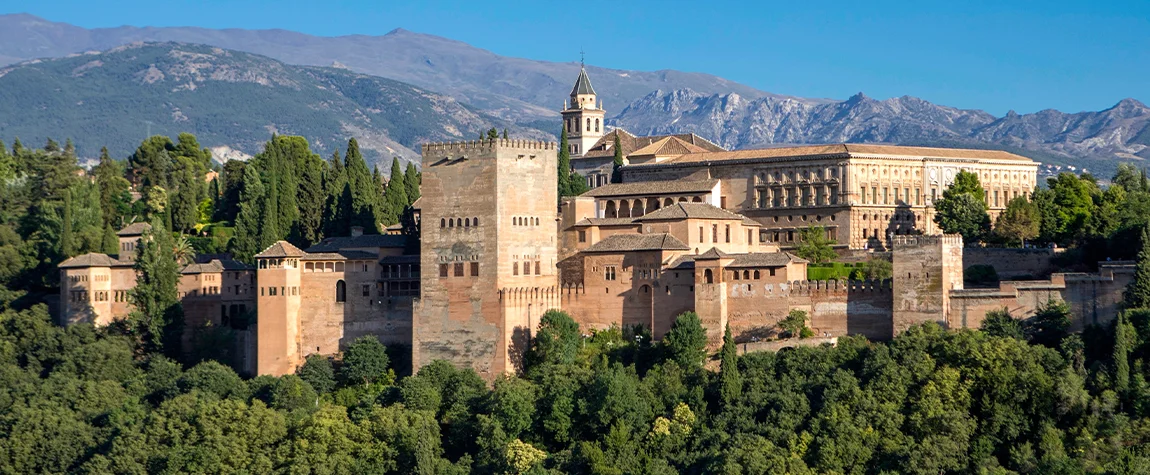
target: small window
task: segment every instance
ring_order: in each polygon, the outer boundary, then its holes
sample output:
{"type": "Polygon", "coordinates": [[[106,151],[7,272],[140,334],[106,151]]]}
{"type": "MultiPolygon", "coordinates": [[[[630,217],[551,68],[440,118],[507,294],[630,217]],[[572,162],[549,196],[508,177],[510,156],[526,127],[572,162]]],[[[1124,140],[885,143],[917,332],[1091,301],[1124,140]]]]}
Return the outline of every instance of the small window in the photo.
{"type": "Polygon", "coordinates": [[[475,277],[479,276],[479,263],[477,262],[471,262],[470,265],[470,276],[475,277]]]}
{"type": "Polygon", "coordinates": [[[581,230],[579,231],[578,232],[578,242],[583,243],[587,242],[586,241],[586,232],[585,230],[581,230]]]}
{"type": "Polygon", "coordinates": [[[706,269],[704,272],[704,282],[708,284],[712,284],[714,279],[713,278],[713,273],[711,269],[706,269]]]}
{"type": "Polygon", "coordinates": [[[464,276],[464,264],[460,262],[454,264],[454,271],[453,273],[455,277],[460,277],[464,276]]]}
{"type": "Polygon", "coordinates": [[[479,221],[478,217],[475,217],[471,219],[474,226],[478,226],[479,225],[479,221]]]}
{"type": "Polygon", "coordinates": [[[738,270],[734,271],[732,276],[733,278],[733,280],[740,280],[740,274],[738,270]]]}
{"type": "Polygon", "coordinates": [[[446,227],[446,220],[443,218],[441,218],[441,228],[446,227]]]}
{"type": "Polygon", "coordinates": [[[346,302],[346,284],[343,280],[339,280],[336,284],[336,302],[346,302]]]}
{"type": "MultiPolygon", "coordinates": [[[[276,296],[277,294],[278,289],[275,287],[269,287],[269,296],[276,296]]],[[[196,291],[194,289],[193,291],[193,295],[195,295],[196,291]]]]}
{"type": "Polygon", "coordinates": [[[731,240],[730,225],[725,225],[725,242],[730,244],[731,240]]]}
{"type": "Polygon", "coordinates": [[[776,275],[775,268],[770,268],[769,270],[769,274],[770,276],[774,276],[776,275]]]}
{"type": "Polygon", "coordinates": [[[537,275],[541,275],[541,266],[540,261],[535,261],[534,266],[534,274],[537,275]]]}
{"type": "Polygon", "coordinates": [[[446,264],[440,264],[439,267],[439,277],[443,278],[444,277],[448,277],[448,265],[446,264]]]}
{"type": "Polygon", "coordinates": [[[758,280],[761,278],[759,270],[755,270],[753,273],[753,279],[758,280]]]}
{"type": "Polygon", "coordinates": [[[517,263],[513,263],[512,268],[513,274],[514,276],[518,276],[519,274],[519,264],[517,263]]]}
{"type": "Polygon", "coordinates": [[[362,287],[362,296],[367,297],[371,296],[370,295],[370,285],[368,284],[363,284],[362,287]]]}
{"type": "Polygon", "coordinates": [[[616,280],[616,266],[605,266],[605,280],[612,281],[616,280]]]}
{"type": "Polygon", "coordinates": [[[531,263],[529,262],[524,262],[523,265],[523,275],[528,276],[526,275],[530,275],[531,267],[531,263]]]}

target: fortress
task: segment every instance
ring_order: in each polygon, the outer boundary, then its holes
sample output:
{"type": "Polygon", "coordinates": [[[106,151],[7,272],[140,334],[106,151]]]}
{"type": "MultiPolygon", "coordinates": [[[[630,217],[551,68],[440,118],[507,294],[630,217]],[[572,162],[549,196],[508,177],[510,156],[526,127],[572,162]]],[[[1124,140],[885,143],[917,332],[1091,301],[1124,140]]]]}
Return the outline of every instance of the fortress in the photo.
{"type": "MultiPolygon", "coordinates": [[[[960,169],[979,173],[993,215],[1013,196],[1026,196],[1034,187],[1038,165],[1027,158],[999,151],[847,144],[729,151],[692,134],[638,137],[620,129],[606,131],[604,112],[583,70],[562,113],[571,142],[572,166],[594,189],[580,196],[558,200],[557,146],[553,143],[503,139],[423,145],[421,197],[416,203],[418,235],[370,235],[357,228],[303,250],[281,240],[255,256],[255,267],[222,258],[185,266],[179,288],[189,328],[233,325],[241,334],[242,369],[254,375],[293,373],[309,354],[334,355],[359,336],[374,335],[387,344],[410,345],[415,369],[439,358],[472,368],[488,379],[517,370],[545,311],[566,310],[585,330],[642,325],[660,339],[680,312],[698,312],[713,347],[718,345],[727,324],[739,342],[772,335],[786,313],[797,308],[810,314],[810,327],[820,336],[860,335],[885,340],[920,322],[935,321],[948,328],[977,328],[988,310],[1005,308],[1022,318],[1051,299],[1070,302],[1077,327],[1111,320],[1134,269],[1130,262],[1104,263],[1099,274],[1054,274],[1048,280],[1006,281],[995,288],[963,289],[964,249],[960,236],[939,235],[932,222],[933,203],[960,169]],[[894,279],[883,281],[807,281],[807,262],[789,252],[799,244],[799,230],[821,225],[843,254],[890,252],[894,279]],[[620,183],[609,183],[616,135],[625,158],[620,183]],[[236,324],[254,311],[255,321],[246,327],[236,324]]],[[[105,324],[130,314],[128,291],[135,286],[134,247],[146,227],[137,223],[121,231],[121,255],[85,254],[61,263],[61,324],[83,322],[105,324]]]]}

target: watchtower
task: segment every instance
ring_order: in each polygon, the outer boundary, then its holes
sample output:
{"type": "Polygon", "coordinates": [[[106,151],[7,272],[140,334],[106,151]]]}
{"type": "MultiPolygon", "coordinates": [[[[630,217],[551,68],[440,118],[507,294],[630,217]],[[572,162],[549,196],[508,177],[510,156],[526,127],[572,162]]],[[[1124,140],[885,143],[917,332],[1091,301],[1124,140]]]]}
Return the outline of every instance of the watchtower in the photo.
{"type": "Polygon", "coordinates": [[[562,114],[570,148],[569,152],[573,156],[582,155],[605,135],[605,112],[588,78],[585,68],[581,67],[580,73],[570,95],[569,102],[565,102],[562,114]]]}
{"type": "Polygon", "coordinates": [[[299,261],[306,253],[286,241],[278,241],[254,257],[257,263],[257,308],[258,313],[256,325],[257,336],[256,374],[278,376],[294,373],[303,362],[300,311],[300,286],[301,274],[299,261]]]}
{"type": "Polygon", "coordinates": [[[961,235],[895,235],[892,242],[893,298],[893,337],[911,326],[930,321],[936,321],[945,328],[952,328],[948,319],[950,312],[950,290],[963,289],[962,247],[963,243],[961,235]]]}
{"type": "Polygon", "coordinates": [[[542,289],[557,286],[556,258],[557,154],[555,143],[502,139],[469,142],[427,144],[422,147],[421,216],[421,296],[413,324],[413,365],[415,370],[439,358],[473,368],[487,380],[514,369],[513,362],[546,308],[534,308],[510,317],[501,304],[504,289],[542,289]]]}

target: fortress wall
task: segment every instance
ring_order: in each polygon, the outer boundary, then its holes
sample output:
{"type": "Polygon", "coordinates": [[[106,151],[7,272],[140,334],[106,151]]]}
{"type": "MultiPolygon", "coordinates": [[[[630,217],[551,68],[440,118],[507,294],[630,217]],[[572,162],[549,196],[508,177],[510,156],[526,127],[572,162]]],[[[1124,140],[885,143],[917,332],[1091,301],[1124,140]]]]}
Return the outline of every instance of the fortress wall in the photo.
{"type": "Polygon", "coordinates": [[[1042,248],[1023,249],[1007,248],[988,248],[974,247],[963,250],[962,262],[963,270],[973,265],[989,265],[995,269],[1000,279],[1007,280],[1022,278],[1042,278],[1048,276],[1055,268],[1052,262],[1053,258],[1063,251],[1062,249],[1042,248]]]}

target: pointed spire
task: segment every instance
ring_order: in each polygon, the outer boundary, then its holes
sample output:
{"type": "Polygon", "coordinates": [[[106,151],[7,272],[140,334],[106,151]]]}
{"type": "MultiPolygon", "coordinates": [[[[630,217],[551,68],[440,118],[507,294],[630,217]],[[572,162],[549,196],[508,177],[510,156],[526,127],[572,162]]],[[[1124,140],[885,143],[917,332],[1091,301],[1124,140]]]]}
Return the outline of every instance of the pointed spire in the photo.
{"type": "Polygon", "coordinates": [[[580,74],[570,94],[573,98],[578,95],[589,94],[596,94],[587,75],[585,68],[581,65],[581,69],[580,74]]]}

